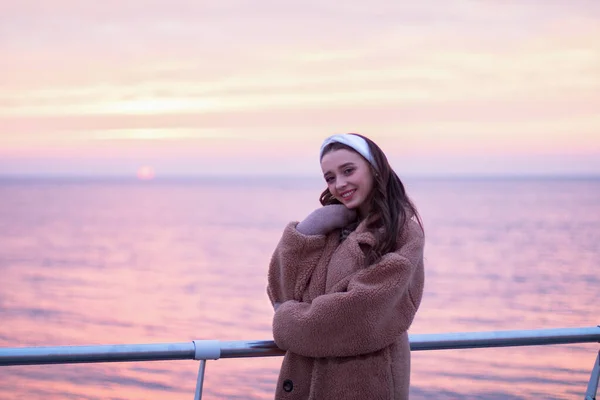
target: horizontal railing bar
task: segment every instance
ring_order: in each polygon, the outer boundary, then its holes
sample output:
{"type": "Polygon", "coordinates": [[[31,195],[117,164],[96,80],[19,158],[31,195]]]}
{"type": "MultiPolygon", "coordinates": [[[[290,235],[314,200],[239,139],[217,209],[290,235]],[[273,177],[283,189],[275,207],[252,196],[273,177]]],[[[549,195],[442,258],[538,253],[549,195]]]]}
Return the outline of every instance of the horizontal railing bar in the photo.
{"type": "MultiPolygon", "coordinates": [[[[58,364],[114,362],[153,361],[195,359],[231,358],[281,356],[285,352],[277,348],[273,340],[265,341],[207,341],[199,340],[194,342],[153,344],[122,344],[112,345],[0,348],[0,366],[58,364]],[[217,347],[216,351],[221,357],[214,357],[215,348],[201,348],[203,343],[217,347]]],[[[435,350],[526,346],[600,342],[600,326],[594,327],[498,331],[426,334],[414,334],[409,336],[411,350],[435,350]]]]}
{"type": "Polygon", "coordinates": [[[281,356],[285,354],[285,351],[279,349],[273,340],[266,340],[262,341],[235,341],[221,342],[221,358],[237,358],[254,357],[277,356],[281,356]]]}
{"type": "Polygon", "coordinates": [[[419,334],[411,336],[411,350],[435,350],[504,347],[526,346],[600,342],[600,326],[583,328],[568,328],[533,330],[492,331],[486,332],[453,333],[433,334],[419,334]]]}
{"type": "Polygon", "coordinates": [[[176,360],[194,359],[195,350],[193,342],[186,343],[140,344],[97,345],[83,346],[24,347],[20,348],[0,348],[0,366],[17,365],[69,364],[74,363],[92,363],[115,362],[176,360]]]}

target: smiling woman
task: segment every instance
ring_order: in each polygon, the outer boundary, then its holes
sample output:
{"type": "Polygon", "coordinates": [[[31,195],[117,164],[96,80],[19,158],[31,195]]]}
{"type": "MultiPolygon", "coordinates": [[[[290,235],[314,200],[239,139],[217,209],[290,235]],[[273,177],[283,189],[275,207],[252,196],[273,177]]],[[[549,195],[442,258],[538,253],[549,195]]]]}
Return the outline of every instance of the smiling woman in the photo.
{"type": "Polygon", "coordinates": [[[325,399],[408,399],[410,378],[410,349],[407,332],[420,305],[424,287],[424,233],[417,209],[406,194],[403,184],[391,167],[384,152],[371,140],[357,134],[339,134],[328,137],[322,144],[319,157],[327,188],[319,198],[322,205],[300,222],[292,221],[287,224],[269,264],[267,293],[274,310],[272,330],[275,344],[286,353],[280,370],[275,396],[276,400],[325,399]]]}

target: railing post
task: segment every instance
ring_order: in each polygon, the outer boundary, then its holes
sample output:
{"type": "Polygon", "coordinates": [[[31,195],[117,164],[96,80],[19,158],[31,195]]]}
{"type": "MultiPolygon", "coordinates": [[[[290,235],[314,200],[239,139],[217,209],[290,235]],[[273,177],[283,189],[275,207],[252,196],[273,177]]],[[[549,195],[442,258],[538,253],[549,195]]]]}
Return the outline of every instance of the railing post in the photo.
{"type": "Polygon", "coordinates": [[[587,389],[586,394],[585,400],[596,400],[597,391],[600,378],[600,351],[599,351],[593,368],[587,389]]]}
{"type": "Polygon", "coordinates": [[[206,360],[210,359],[215,360],[219,359],[221,356],[221,348],[220,341],[216,340],[194,340],[193,342],[195,351],[194,358],[196,360],[200,360],[198,375],[195,393],[195,400],[201,400],[202,396],[203,384],[206,365],[206,360]]]}
{"type": "Polygon", "coordinates": [[[203,383],[205,372],[206,364],[206,360],[200,360],[196,387],[195,392],[195,396],[194,400],[201,400],[202,397],[203,383]]]}

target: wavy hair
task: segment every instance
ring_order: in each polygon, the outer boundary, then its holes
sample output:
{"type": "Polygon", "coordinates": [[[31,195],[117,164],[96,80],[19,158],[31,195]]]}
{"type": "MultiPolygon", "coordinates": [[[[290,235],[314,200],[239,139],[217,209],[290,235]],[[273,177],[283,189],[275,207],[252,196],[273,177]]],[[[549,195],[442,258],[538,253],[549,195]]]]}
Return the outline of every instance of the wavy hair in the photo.
{"type": "MultiPolygon", "coordinates": [[[[367,143],[373,156],[376,167],[369,163],[374,181],[373,189],[366,201],[370,202],[369,214],[365,218],[369,221],[366,228],[375,234],[376,243],[366,255],[368,264],[375,262],[385,254],[396,250],[398,236],[403,229],[408,220],[414,216],[422,230],[424,230],[422,221],[417,209],[407,194],[403,183],[390,165],[386,156],[379,146],[363,135],[353,134],[364,139],[367,143]],[[383,227],[383,233],[378,229],[383,227]]],[[[327,187],[322,193],[319,200],[322,205],[341,204],[331,193],[327,187]]],[[[350,147],[335,141],[324,148],[323,154],[340,149],[346,149],[358,153],[350,147]]]]}

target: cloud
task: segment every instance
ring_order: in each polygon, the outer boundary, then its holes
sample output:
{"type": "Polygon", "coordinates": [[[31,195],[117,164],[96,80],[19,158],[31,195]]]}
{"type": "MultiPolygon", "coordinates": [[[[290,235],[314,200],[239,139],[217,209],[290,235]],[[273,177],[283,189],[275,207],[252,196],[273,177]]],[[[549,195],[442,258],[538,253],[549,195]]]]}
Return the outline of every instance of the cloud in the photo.
{"type": "Polygon", "coordinates": [[[388,143],[400,153],[437,154],[446,149],[463,154],[470,152],[551,152],[559,149],[589,154],[598,150],[600,122],[596,115],[600,105],[600,24],[600,2],[548,0],[543,7],[533,0],[499,2],[482,0],[428,1],[413,3],[380,0],[368,3],[351,0],[340,6],[330,2],[223,1],[219,2],[173,1],[108,1],[57,0],[51,4],[24,0],[0,5],[0,49],[6,56],[0,62],[0,144],[1,154],[62,154],[65,158],[78,152],[117,151],[130,152],[141,143],[154,155],[160,155],[160,143],[169,143],[163,150],[175,158],[206,142],[213,151],[226,148],[226,143],[249,146],[264,155],[260,142],[274,146],[270,156],[292,142],[298,152],[307,152],[310,145],[284,135],[317,141],[329,132],[360,131],[388,143]],[[93,149],[101,141],[101,150],[93,149]]]}

